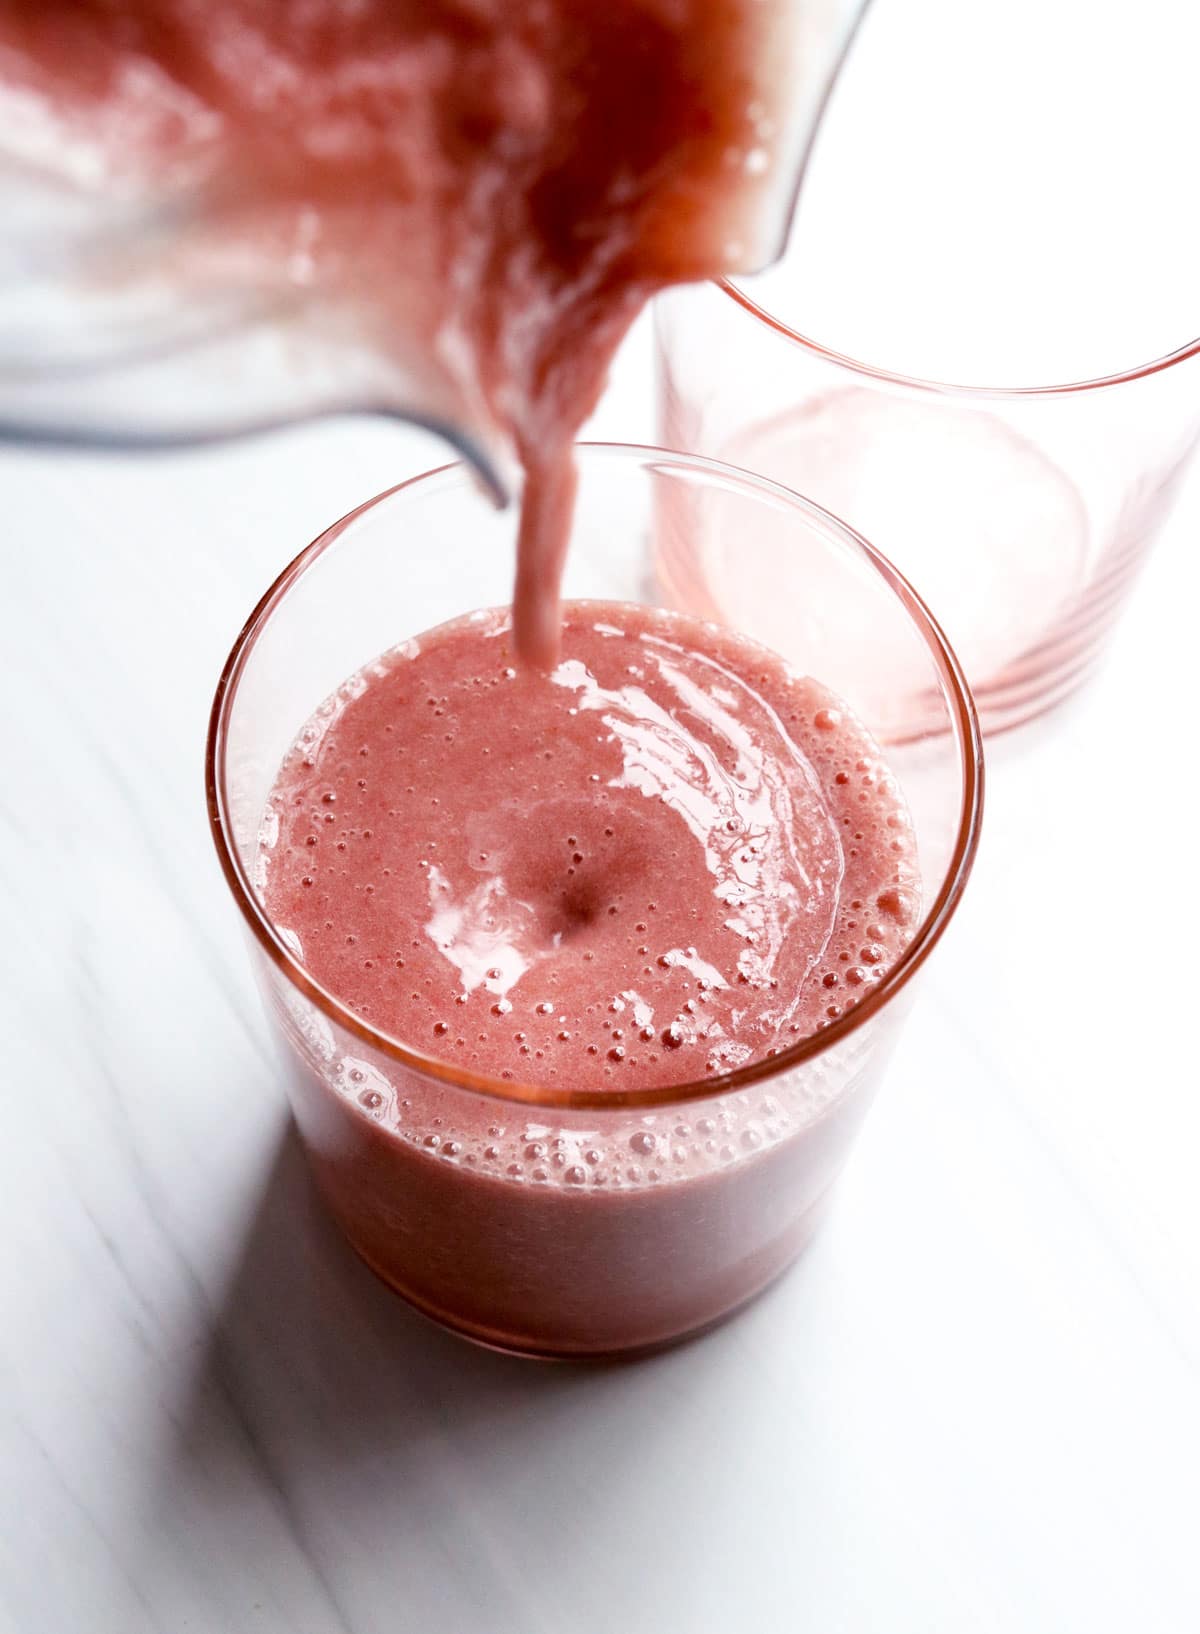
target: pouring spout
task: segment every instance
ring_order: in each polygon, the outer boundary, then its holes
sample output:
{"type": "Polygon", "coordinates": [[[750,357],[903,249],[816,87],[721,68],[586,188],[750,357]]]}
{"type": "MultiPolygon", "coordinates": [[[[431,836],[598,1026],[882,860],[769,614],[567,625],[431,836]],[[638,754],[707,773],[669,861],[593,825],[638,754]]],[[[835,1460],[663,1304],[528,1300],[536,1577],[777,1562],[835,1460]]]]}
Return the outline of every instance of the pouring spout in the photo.
{"type": "Polygon", "coordinates": [[[471,470],[480,490],[496,510],[503,510],[512,502],[517,485],[512,461],[490,449],[482,437],[454,422],[409,410],[377,409],[376,414],[431,432],[450,446],[471,470]]]}

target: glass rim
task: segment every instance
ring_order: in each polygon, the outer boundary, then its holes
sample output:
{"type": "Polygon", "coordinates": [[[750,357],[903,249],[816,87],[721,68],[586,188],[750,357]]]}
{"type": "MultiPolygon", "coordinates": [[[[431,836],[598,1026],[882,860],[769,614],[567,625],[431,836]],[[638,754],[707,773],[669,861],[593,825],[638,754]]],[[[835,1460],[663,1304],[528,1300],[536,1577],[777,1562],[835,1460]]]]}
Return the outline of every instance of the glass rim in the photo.
{"type": "Polygon", "coordinates": [[[206,741],[205,778],[209,823],[225,880],[255,941],[277,971],[336,1025],[408,1070],[508,1104],[575,1111],[650,1109],[699,1101],[734,1092],[818,1058],[857,1031],[905,987],[940,939],[959,902],[976,856],[982,815],[984,776],[982,738],[975,706],[961,666],[939,624],[911,585],[873,545],[829,512],[782,485],[718,461],[650,446],[609,442],[576,443],[583,457],[636,458],[640,465],[683,468],[754,490],[801,513],[864,558],[918,629],[948,689],[962,774],[962,789],[953,851],[935,898],[924,910],[913,939],[879,983],[827,1026],[772,1056],[718,1075],[647,1089],[570,1090],[519,1083],[473,1072],[423,1052],[356,1016],[291,953],[257,895],[234,841],[226,774],[229,723],[240,682],[261,634],[292,588],[361,516],[401,494],[454,472],[472,481],[471,467],[458,460],[427,470],[368,499],[328,527],[284,567],[250,613],[224,663],[213,698],[206,741]]]}
{"type": "Polygon", "coordinates": [[[931,394],[1002,399],[1070,396],[1110,388],[1152,376],[1200,354],[1200,336],[1146,363],[1118,371],[1059,384],[1041,385],[975,385],[937,380],[873,365],[814,340],[769,311],[729,277],[712,280],[717,289],[786,341],[840,367],[884,383],[931,394]]]}

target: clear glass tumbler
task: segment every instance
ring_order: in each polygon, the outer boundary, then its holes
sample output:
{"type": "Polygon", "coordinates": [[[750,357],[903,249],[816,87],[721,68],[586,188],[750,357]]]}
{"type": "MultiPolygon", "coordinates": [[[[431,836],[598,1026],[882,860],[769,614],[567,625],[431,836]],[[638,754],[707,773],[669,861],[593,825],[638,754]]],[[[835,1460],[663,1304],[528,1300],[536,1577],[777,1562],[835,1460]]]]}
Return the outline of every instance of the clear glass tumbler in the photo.
{"type": "MultiPolygon", "coordinates": [[[[832,352],[762,307],[735,285],[726,282],[683,289],[658,298],[656,324],[660,380],[660,435],[665,444],[704,452],[796,487],[880,542],[938,612],[968,674],[985,732],[1017,725],[1055,705],[1085,679],[1121,609],[1138,569],[1170,510],[1200,435],[1200,341],[1125,375],[1058,387],[984,389],[905,377],[832,352]]],[[[779,536],[774,551],[749,570],[739,541],[728,535],[706,541],[669,535],[656,542],[657,567],[671,604],[740,626],[757,621],[768,644],[792,657],[797,608],[827,592],[810,553],[779,536]]],[[[892,691],[894,722],[913,730],[927,730],[922,666],[909,669],[883,626],[861,626],[859,640],[874,651],[881,686],[892,691]]]]}
{"type": "MultiPolygon", "coordinates": [[[[487,508],[463,465],[436,470],[377,497],[328,529],[284,571],[250,616],[224,668],[213,705],[207,763],[209,809],[221,865],[250,933],[253,962],[284,1052],[290,1101],[322,1196],[354,1247],[388,1284],[428,1315],[480,1342],[515,1353],[560,1357],[621,1355],[653,1349],[712,1325],[754,1296],[790,1263],[810,1236],[874,1091],[919,970],[953,914],[974,859],[981,811],[982,767],[977,719],[957,661],[919,598],[872,546],[816,506],[772,483],[702,459],[629,446],[580,447],[580,492],[566,582],[568,596],[645,601],[645,553],[653,519],[739,530],[752,560],[763,519],[826,559],[826,572],[923,667],[930,728],[887,754],[913,811],[925,901],[908,950],[860,1002],[775,1059],[669,1089],[575,1092],[484,1078],[370,1026],[312,979],[264,909],[253,873],[264,807],[282,758],[302,725],[339,684],[384,650],[472,607],[504,604],[509,590],[516,517],[487,508]]],[[[871,696],[842,665],[835,685],[870,721],[871,696]]]]}
{"type": "MultiPolygon", "coordinates": [[[[1149,0],[1137,10],[1026,0],[964,8],[957,0],[874,0],[826,111],[785,258],[765,275],[671,292],[657,301],[661,441],[765,474],[813,498],[878,543],[938,613],[971,682],[985,731],[1003,729],[1047,709],[1078,685],[1099,653],[1170,507],[1200,435],[1200,347],[1195,309],[1200,217],[1183,207],[1200,128],[1184,12],[1171,0],[1149,0]]],[[[753,605],[768,639],[787,655],[796,608],[815,592],[807,554],[780,549],[760,578],[745,572],[736,542],[726,538],[701,553],[671,540],[661,563],[675,603],[743,623],[753,605]]],[[[896,711],[920,726],[919,676],[904,676],[880,629],[862,629],[897,692],[896,711]]]]}

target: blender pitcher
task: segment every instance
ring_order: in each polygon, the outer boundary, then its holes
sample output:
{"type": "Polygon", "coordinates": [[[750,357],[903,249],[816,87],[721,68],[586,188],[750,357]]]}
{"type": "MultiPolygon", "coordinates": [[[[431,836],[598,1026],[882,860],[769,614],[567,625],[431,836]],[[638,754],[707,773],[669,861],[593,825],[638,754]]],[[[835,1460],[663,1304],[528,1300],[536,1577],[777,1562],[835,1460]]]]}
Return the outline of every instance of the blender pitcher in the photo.
{"type": "MultiPolygon", "coordinates": [[[[718,264],[677,263],[666,234],[638,244],[637,304],[661,284],[761,266],[779,252],[819,116],[862,9],[860,0],[742,0],[743,12],[701,0],[666,9],[649,0],[565,0],[512,10],[511,0],[406,0],[349,7],[227,1],[207,9],[176,0],[94,6],[83,0],[0,0],[0,436],[93,445],[156,446],[227,438],[338,411],[379,412],[435,428],[463,453],[497,502],[507,497],[513,467],[511,437],[478,366],[478,332],[455,320],[490,282],[507,279],[527,247],[517,232],[491,261],[471,262],[509,202],[545,184],[572,140],[572,119],[628,72],[627,94],[653,101],[671,76],[687,87],[687,54],[710,25],[755,17],[756,55],[737,84],[769,147],[727,154],[739,168],[718,264]],[[638,53],[617,61],[614,43],[643,45],[671,14],[670,76],[638,80],[638,53]],[[560,53],[553,75],[538,57],[549,42],[560,53]]],[[[685,202],[695,187],[693,130],[664,139],[665,167],[639,181],[685,202]]],[[[519,287],[497,324],[523,315],[519,287]]]]}

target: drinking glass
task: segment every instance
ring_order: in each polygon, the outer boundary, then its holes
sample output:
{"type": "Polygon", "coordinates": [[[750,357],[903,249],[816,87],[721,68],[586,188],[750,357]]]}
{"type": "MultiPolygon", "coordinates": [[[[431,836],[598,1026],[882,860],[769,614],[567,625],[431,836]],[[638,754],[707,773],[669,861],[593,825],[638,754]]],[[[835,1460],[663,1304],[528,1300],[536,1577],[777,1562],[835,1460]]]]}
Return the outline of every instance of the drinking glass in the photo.
{"type": "MultiPolygon", "coordinates": [[[[1174,0],[1149,0],[1137,13],[1061,0],[963,7],[954,0],[874,0],[836,87],[813,156],[786,256],[767,274],[670,292],[657,301],[661,441],[768,475],[810,496],[878,542],[933,606],[966,669],[986,732],[1004,729],[1048,709],[1080,683],[1096,660],[1178,491],[1200,436],[1200,340],[1195,340],[1200,223],[1179,201],[1200,136],[1200,113],[1174,0]]],[[[769,640],[787,656],[795,608],[817,593],[806,553],[782,549],[758,578],[743,570],[735,540],[706,547],[672,538],[660,546],[660,566],[675,603],[742,623],[753,601],[769,640]]],[[[920,674],[906,675],[881,629],[861,630],[896,692],[895,715],[921,728],[920,674]]]]}
{"type": "MultiPolygon", "coordinates": [[[[908,583],[861,537],[813,504],[776,484],[704,459],[627,446],[589,445],[579,448],[580,489],[565,584],[566,595],[643,602],[654,596],[644,567],[651,526],[736,530],[755,566],[755,540],[785,534],[822,559],[839,620],[848,601],[882,627],[924,674],[929,729],[893,746],[887,758],[911,805],[924,896],[911,943],[884,977],[816,1033],[772,1058],[717,1076],[666,1088],[591,1091],[539,1087],[478,1075],[365,1022],[316,981],[265,909],[255,864],[269,789],[299,729],[342,682],[384,651],[470,608],[504,604],[509,592],[516,516],[487,508],[462,464],[430,472],[369,501],[327,530],[286,568],[252,612],[223,669],[212,710],[207,763],[209,812],[221,865],[249,932],[252,959],[282,1051],[289,1097],[320,1193],[356,1251],[385,1281],[426,1314],[486,1345],[539,1357],[614,1356],[651,1350],[716,1323],[773,1281],[808,1241],[874,1092],[921,968],[954,912],[976,853],[983,769],[976,716],[959,667],[940,630],[908,583]]],[[[851,661],[829,678],[871,726],[874,680],[859,687],[851,661]]],[[[818,608],[806,624],[823,660],[831,643],[818,608]]]]}

